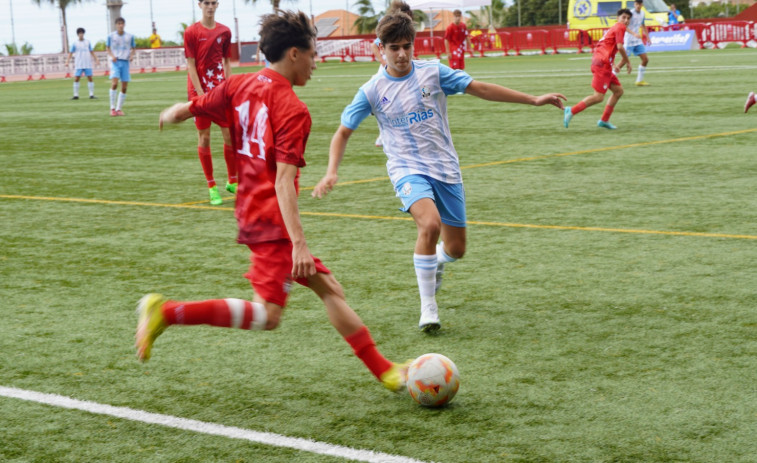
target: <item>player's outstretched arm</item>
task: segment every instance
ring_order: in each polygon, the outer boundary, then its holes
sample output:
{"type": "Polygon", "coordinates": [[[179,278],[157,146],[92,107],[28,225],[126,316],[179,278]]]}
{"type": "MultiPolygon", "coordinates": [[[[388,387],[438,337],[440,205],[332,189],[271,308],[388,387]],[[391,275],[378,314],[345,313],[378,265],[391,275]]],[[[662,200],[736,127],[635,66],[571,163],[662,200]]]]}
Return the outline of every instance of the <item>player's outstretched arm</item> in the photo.
{"type": "Polygon", "coordinates": [[[303,229],[300,218],[297,200],[297,193],[295,187],[295,179],[298,169],[295,165],[277,162],[277,168],[275,184],[275,188],[277,199],[284,223],[293,245],[292,256],[293,263],[292,274],[292,279],[307,278],[316,273],[315,263],[306,243],[303,229]]]}
{"type": "Polygon", "coordinates": [[[495,84],[473,80],[466,89],[465,93],[469,94],[488,101],[525,104],[539,106],[550,104],[562,109],[563,107],[563,100],[568,100],[564,95],[557,93],[550,93],[538,96],[531,95],[514,90],[495,84]]]}
{"type": "Polygon", "coordinates": [[[174,124],[182,122],[194,116],[190,111],[191,101],[189,102],[181,103],[177,103],[170,107],[163,110],[160,115],[159,122],[159,127],[162,131],[164,123],[174,124]]]}
{"type": "Polygon", "coordinates": [[[313,189],[312,196],[320,199],[331,191],[338,180],[338,169],[342,161],[346,148],[347,143],[351,135],[354,131],[341,124],[339,128],[335,133],[332,139],[329,152],[329,162],[326,174],[313,189]]]}

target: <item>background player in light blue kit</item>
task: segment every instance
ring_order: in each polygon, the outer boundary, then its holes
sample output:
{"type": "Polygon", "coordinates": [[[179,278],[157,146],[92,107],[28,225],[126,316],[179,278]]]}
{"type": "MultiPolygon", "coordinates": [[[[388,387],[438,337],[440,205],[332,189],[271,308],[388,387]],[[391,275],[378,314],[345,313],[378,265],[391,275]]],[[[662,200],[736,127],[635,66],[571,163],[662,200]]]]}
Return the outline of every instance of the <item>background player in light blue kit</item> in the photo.
{"type": "Polygon", "coordinates": [[[110,100],[111,116],[123,116],[122,107],[126,97],[127,86],[130,81],[130,62],[135,53],[135,43],[134,36],[124,31],[125,23],[125,19],[118,17],[115,22],[117,30],[113,32],[108,36],[107,43],[107,48],[108,54],[111,60],[111,69],[110,76],[112,83],[110,91],[110,100]],[[121,82],[121,93],[117,91],[119,79],[121,82]]]}
{"type": "Polygon", "coordinates": [[[362,121],[372,113],[376,116],[381,131],[389,175],[397,195],[403,203],[403,210],[411,214],[416,224],[418,233],[414,251],[414,263],[421,300],[421,315],[419,327],[427,333],[441,328],[435,294],[439,290],[444,265],[464,256],[466,242],[466,220],[465,199],[458,157],[452,142],[447,115],[447,95],[464,92],[486,100],[536,105],[550,104],[563,109],[564,95],[556,93],[533,96],[493,84],[476,81],[463,71],[455,71],[437,61],[412,60],[415,31],[412,21],[407,15],[394,13],[381,19],[377,30],[388,65],[362,86],[342,114],[341,125],[332,138],[327,173],[314,189],[313,196],[320,198],[332,190],[338,179],[337,172],[345,152],[347,141],[362,121]]]}
{"type": "Polygon", "coordinates": [[[88,80],[89,99],[97,99],[94,95],[93,69],[92,62],[94,59],[95,64],[99,65],[98,59],[92,50],[90,42],[84,38],[85,29],[80,27],[77,30],[78,40],[71,45],[71,49],[64,65],[68,66],[72,57],[74,57],[75,73],[73,87],[73,100],[79,100],[80,79],[82,74],[86,76],[88,80]]]}
{"type": "Polygon", "coordinates": [[[648,40],[649,35],[645,25],[645,14],[642,8],[643,4],[643,0],[634,0],[634,7],[631,11],[632,16],[627,27],[624,39],[624,47],[628,55],[640,56],[641,62],[638,68],[637,77],[635,84],[637,86],[648,86],[650,84],[644,80],[644,75],[648,61],[645,44],[648,40]]]}

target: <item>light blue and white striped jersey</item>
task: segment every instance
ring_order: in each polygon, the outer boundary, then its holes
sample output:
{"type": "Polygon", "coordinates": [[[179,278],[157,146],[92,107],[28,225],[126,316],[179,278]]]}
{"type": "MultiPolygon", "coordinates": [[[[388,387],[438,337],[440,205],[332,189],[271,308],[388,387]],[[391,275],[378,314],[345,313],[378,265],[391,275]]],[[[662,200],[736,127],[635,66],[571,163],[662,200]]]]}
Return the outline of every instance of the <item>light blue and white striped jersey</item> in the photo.
{"type": "Polygon", "coordinates": [[[641,30],[641,25],[643,25],[645,20],[644,9],[637,13],[635,9],[631,9],[632,16],[627,27],[627,30],[624,37],[624,47],[628,48],[631,47],[643,44],[643,41],[629,33],[629,30],[639,35],[641,30]]]}
{"type": "Polygon", "coordinates": [[[89,41],[85,39],[84,40],[73,42],[71,46],[70,53],[74,54],[75,69],[92,69],[92,64],[91,53],[92,49],[89,41]]]}
{"type": "Polygon", "coordinates": [[[120,60],[129,60],[131,49],[136,48],[135,43],[134,36],[126,32],[120,36],[116,30],[108,36],[107,45],[115,57],[120,60]]]}
{"type": "Polygon", "coordinates": [[[353,100],[342,113],[341,124],[354,131],[363,120],[372,113],[376,116],[380,128],[384,151],[388,158],[387,169],[391,180],[394,185],[403,177],[413,174],[422,174],[450,184],[463,183],[458,157],[453,145],[447,115],[447,95],[464,91],[474,79],[464,71],[454,70],[436,61],[413,60],[411,73],[401,78],[391,77],[384,68],[359,89],[353,100]]]}

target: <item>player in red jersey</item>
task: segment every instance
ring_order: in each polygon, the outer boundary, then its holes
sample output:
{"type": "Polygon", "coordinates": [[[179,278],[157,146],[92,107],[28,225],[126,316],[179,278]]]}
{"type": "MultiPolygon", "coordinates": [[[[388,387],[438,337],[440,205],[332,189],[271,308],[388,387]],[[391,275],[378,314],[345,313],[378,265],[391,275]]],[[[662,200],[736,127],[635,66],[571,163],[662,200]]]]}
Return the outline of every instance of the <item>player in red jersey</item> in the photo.
{"type": "Polygon", "coordinates": [[[356,313],[348,306],[341,286],[319,259],[311,255],[305,240],[297,204],[299,169],[305,166],[304,152],[311,125],[311,119],[307,107],[293,92],[293,85],[304,86],[316,67],[315,30],[306,14],[278,10],[273,14],[264,16],[261,22],[260,47],[271,64],[257,73],[232,76],[215,90],[188,103],[179,103],[163,111],[160,116],[160,124],[181,122],[193,116],[201,116],[229,124],[239,167],[240,179],[235,213],[239,227],[238,242],[250,247],[252,264],[247,275],[255,291],[253,302],[232,298],[189,302],[170,301],[155,293],[141,298],[138,308],[140,316],[136,334],[137,356],[144,361],[149,360],[153,341],[170,325],[206,324],[244,329],[271,330],[278,326],[293,281],[309,287],[323,300],[330,321],[372,373],[391,391],[400,391],[405,383],[407,364],[393,364],[379,352],[367,328],[356,313]]]}
{"type": "MultiPolygon", "coordinates": [[[[201,0],[197,3],[202,11],[202,19],[187,28],[184,34],[184,47],[187,60],[188,78],[188,99],[191,100],[211,91],[231,75],[230,55],[231,51],[231,32],[229,28],[215,21],[215,13],[219,3],[215,0],[201,0]]],[[[213,166],[210,145],[211,141],[210,132],[211,120],[205,117],[195,117],[195,125],[198,131],[198,154],[209,189],[210,203],[217,206],[223,203],[213,175],[213,166]]],[[[224,142],[224,157],[226,162],[228,178],[225,190],[236,194],[237,184],[237,169],[228,126],[225,122],[216,122],[220,127],[224,142]]]]}
{"type": "Polygon", "coordinates": [[[463,13],[459,10],[454,10],[453,14],[454,22],[448,26],[445,32],[445,39],[448,53],[449,67],[453,69],[465,69],[465,64],[464,60],[465,56],[465,51],[471,49],[470,41],[465,23],[461,21],[463,13]]]}
{"type": "Polygon", "coordinates": [[[625,31],[632,15],[629,9],[619,9],[617,15],[617,23],[607,30],[602,38],[597,44],[593,53],[591,69],[593,75],[592,86],[594,93],[572,107],[568,106],[564,110],[564,125],[567,129],[571,118],[576,114],[591,106],[602,102],[608,89],[612,92],[601,118],[597,123],[598,127],[610,129],[618,128],[610,123],[609,119],[618,101],[623,94],[623,88],[616,75],[624,65],[627,65],[627,72],[631,73],[632,68],[623,44],[625,31]],[[613,66],[615,55],[619,52],[623,58],[620,63],[613,66]]]}

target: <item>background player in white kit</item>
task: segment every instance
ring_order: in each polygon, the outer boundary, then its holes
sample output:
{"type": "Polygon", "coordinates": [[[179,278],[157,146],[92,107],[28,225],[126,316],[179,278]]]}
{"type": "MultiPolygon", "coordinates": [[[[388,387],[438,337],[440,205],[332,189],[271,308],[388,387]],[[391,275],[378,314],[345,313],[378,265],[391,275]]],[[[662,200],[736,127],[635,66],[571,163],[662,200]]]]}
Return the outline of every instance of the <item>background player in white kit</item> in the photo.
{"type": "Polygon", "coordinates": [[[638,67],[637,78],[635,84],[637,86],[648,86],[650,84],[644,80],[644,75],[648,61],[645,45],[649,37],[648,32],[645,26],[645,14],[642,8],[643,4],[643,0],[634,0],[634,9],[631,10],[632,16],[629,22],[624,38],[624,48],[629,55],[639,56],[641,60],[640,66],[638,67]]]}
{"type": "Polygon", "coordinates": [[[332,138],[327,173],[314,189],[313,196],[320,198],[332,190],[338,179],[337,172],[344,155],[348,139],[366,117],[374,113],[381,129],[389,175],[397,194],[404,206],[402,210],[411,214],[417,226],[417,238],[413,258],[421,300],[420,329],[426,332],[436,331],[441,327],[435,295],[440,286],[444,265],[464,256],[466,241],[466,223],[465,200],[458,157],[452,142],[447,115],[447,95],[464,92],[486,100],[536,105],[552,104],[562,109],[565,97],[557,93],[533,96],[493,84],[476,81],[463,71],[455,71],[437,61],[412,60],[415,31],[412,21],[407,15],[394,13],[381,19],[377,30],[388,65],[362,86],[342,114],[341,125],[332,138]]]}
{"type": "Polygon", "coordinates": [[[110,116],[123,116],[122,107],[126,98],[126,93],[130,79],[130,62],[133,58],[135,54],[135,42],[133,34],[128,33],[124,31],[125,23],[125,19],[120,17],[115,20],[116,30],[109,35],[107,41],[107,48],[108,54],[111,60],[111,67],[110,76],[111,80],[110,99],[110,116]],[[121,93],[117,91],[119,79],[121,82],[121,93]]]}
{"type": "Polygon", "coordinates": [[[79,94],[80,80],[82,73],[86,76],[88,80],[89,99],[97,99],[94,95],[94,84],[92,76],[93,75],[92,68],[93,70],[92,62],[94,59],[95,64],[99,65],[98,59],[92,50],[90,42],[84,38],[85,29],[80,27],[77,30],[78,40],[71,45],[70,52],[64,65],[68,66],[72,57],[74,57],[75,73],[73,87],[73,100],[79,100],[79,94]]]}

